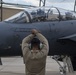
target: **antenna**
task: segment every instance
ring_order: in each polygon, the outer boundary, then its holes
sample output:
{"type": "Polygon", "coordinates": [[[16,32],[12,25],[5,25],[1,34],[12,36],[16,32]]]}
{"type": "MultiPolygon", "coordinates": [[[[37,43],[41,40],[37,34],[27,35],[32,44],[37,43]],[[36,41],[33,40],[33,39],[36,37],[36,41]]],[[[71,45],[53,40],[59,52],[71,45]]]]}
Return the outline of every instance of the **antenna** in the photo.
{"type": "Polygon", "coordinates": [[[3,17],[2,10],[3,12],[2,6],[3,2],[4,1],[0,0],[0,14],[1,12],[0,17],[0,21],[2,21],[2,15],[3,17]]]}
{"type": "Polygon", "coordinates": [[[44,7],[45,6],[46,0],[40,0],[40,1],[39,5],[40,7],[42,2],[44,7]]]}
{"type": "Polygon", "coordinates": [[[74,11],[75,13],[76,4],[76,0],[75,0],[74,7],[74,11]]]}

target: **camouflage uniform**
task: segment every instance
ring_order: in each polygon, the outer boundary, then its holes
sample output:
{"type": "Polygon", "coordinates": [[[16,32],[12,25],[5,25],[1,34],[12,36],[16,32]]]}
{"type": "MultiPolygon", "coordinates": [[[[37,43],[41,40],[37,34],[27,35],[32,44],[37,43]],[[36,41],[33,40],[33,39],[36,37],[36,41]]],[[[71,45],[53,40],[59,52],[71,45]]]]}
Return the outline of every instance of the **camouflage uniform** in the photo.
{"type": "Polygon", "coordinates": [[[41,43],[42,41],[43,47],[42,46],[41,50],[36,50],[35,53],[32,49],[31,51],[29,47],[29,42],[35,37],[33,36],[35,35],[31,34],[23,39],[22,44],[22,46],[23,58],[25,65],[26,75],[45,75],[45,69],[46,63],[46,59],[48,52],[49,48],[47,39],[42,35],[42,34],[38,33],[36,35],[40,41],[41,43]]]}

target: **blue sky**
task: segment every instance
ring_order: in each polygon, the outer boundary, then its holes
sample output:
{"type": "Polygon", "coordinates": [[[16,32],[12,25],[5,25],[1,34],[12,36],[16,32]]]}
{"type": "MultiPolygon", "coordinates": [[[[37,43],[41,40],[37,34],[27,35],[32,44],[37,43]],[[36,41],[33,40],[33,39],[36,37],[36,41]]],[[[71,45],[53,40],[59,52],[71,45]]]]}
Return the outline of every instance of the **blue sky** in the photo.
{"type": "MultiPolygon", "coordinates": [[[[46,0],[46,6],[54,6],[66,9],[73,10],[74,8],[74,4],[75,0],[46,0]]],[[[38,6],[39,4],[39,0],[4,0],[2,1],[11,3],[12,1],[12,3],[23,4],[31,5],[38,6]]]]}

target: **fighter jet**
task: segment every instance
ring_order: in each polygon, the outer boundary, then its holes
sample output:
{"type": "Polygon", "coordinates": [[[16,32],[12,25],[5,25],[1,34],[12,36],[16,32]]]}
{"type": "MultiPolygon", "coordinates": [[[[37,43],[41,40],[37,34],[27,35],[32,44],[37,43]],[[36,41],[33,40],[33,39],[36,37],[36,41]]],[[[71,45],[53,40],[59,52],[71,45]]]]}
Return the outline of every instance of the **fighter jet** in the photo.
{"type": "Polygon", "coordinates": [[[23,38],[30,34],[32,29],[36,29],[38,30],[48,39],[49,43],[49,54],[48,54],[49,56],[58,55],[66,55],[70,56],[74,65],[74,69],[76,70],[76,64],[75,66],[76,60],[76,13],[75,13],[71,11],[63,10],[59,8],[55,7],[37,7],[35,8],[26,8],[26,9],[11,17],[1,22],[0,23],[0,57],[9,56],[22,56],[21,45],[23,38]]]}

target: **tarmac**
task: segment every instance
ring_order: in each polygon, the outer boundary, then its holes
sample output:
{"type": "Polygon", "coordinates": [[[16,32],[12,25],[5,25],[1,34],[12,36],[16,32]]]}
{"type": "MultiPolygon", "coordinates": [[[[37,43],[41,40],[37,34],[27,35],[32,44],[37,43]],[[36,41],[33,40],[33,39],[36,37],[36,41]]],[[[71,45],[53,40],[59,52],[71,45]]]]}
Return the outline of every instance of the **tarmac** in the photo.
{"type": "MultiPolygon", "coordinates": [[[[21,57],[4,57],[6,58],[2,58],[2,61],[3,65],[0,65],[0,75],[25,75],[25,66],[23,62],[23,58],[21,57]]],[[[56,63],[57,62],[48,56],[47,58],[46,67],[46,75],[61,75],[59,71],[59,65],[56,63]]],[[[66,75],[76,75],[76,72],[72,73],[68,73],[68,71],[66,75]]],[[[63,65],[62,61],[61,63],[60,61],[61,65],[63,65]]]]}

